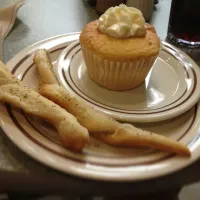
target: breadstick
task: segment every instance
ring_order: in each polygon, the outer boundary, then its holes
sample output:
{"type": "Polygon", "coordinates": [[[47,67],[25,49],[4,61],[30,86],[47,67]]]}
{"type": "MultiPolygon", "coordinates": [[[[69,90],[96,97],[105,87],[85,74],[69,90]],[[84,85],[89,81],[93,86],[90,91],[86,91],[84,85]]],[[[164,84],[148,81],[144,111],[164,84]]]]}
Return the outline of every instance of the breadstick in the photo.
{"type": "Polygon", "coordinates": [[[73,97],[65,90],[61,86],[55,85],[46,85],[42,87],[41,94],[50,99],[77,117],[77,119],[81,125],[87,128],[90,134],[107,144],[115,146],[120,146],[129,147],[138,146],[149,147],[170,152],[173,152],[182,155],[189,156],[190,152],[188,148],[184,145],[176,141],[174,141],[166,137],[157,134],[142,130],[133,126],[129,124],[121,124],[113,119],[93,109],[80,99],[73,97]]]}
{"type": "Polygon", "coordinates": [[[78,122],[76,118],[65,110],[51,101],[42,96],[33,90],[24,85],[22,82],[17,79],[9,72],[4,69],[4,65],[0,61],[0,101],[8,103],[16,106],[22,109],[26,112],[33,115],[40,117],[48,121],[54,125],[58,132],[60,139],[64,146],[70,149],[78,151],[82,150],[89,141],[89,135],[87,129],[81,126],[78,122]]]}
{"type": "Polygon", "coordinates": [[[38,69],[39,74],[43,74],[46,76],[41,76],[41,82],[44,84],[59,84],[55,75],[54,74],[53,67],[49,57],[48,52],[44,49],[41,49],[37,50],[34,57],[34,61],[36,65],[37,71],[38,69]]]}
{"type": "Polygon", "coordinates": [[[76,117],[80,124],[85,127],[90,131],[88,132],[113,132],[120,124],[116,121],[110,117],[107,116],[99,112],[98,112],[88,105],[84,105],[86,104],[80,99],[76,98],[69,93],[66,92],[63,88],[58,86],[58,81],[55,85],[53,80],[57,79],[56,78],[52,68],[52,64],[50,64],[49,56],[47,51],[43,49],[40,49],[35,52],[34,61],[36,65],[36,68],[40,76],[40,92],[43,96],[47,95],[48,97],[48,93],[53,93],[50,95],[52,99],[51,100],[67,110],[69,112],[76,117]],[[49,86],[52,84],[54,84],[54,87],[49,86]],[[65,102],[66,99],[68,103],[65,102]],[[45,70],[47,70],[47,74],[45,70]],[[83,107],[82,105],[83,102],[83,107]],[[94,118],[95,115],[95,120],[94,118]]]}
{"type": "MultiPolygon", "coordinates": [[[[174,141],[166,137],[145,131],[137,128],[131,125],[123,124],[120,123],[108,116],[96,110],[91,107],[85,102],[78,97],[74,96],[68,92],[61,86],[57,84],[53,84],[47,81],[47,74],[41,72],[41,70],[38,70],[40,75],[47,85],[42,85],[41,88],[40,93],[44,96],[53,101],[62,107],[75,116],[81,125],[87,128],[90,134],[97,138],[105,143],[115,146],[124,146],[129,147],[138,146],[149,147],[176,153],[182,155],[189,156],[190,152],[188,148],[182,144],[176,141],[174,141]]],[[[37,56],[37,59],[40,59],[40,56],[37,56]]],[[[37,66],[38,69],[41,66],[37,66]]],[[[51,75],[54,76],[53,72],[51,75]]]]}
{"type": "Polygon", "coordinates": [[[174,153],[184,156],[188,156],[192,155],[188,148],[184,145],[176,141],[169,139],[166,137],[150,132],[142,130],[133,126],[129,124],[121,124],[119,128],[116,129],[114,133],[110,134],[111,133],[102,133],[104,134],[96,133],[92,133],[93,136],[107,144],[114,145],[112,146],[131,147],[135,146],[144,147],[148,147],[156,149],[174,153]]]}
{"type": "Polygon", "coordinates": [[[113,133],[117,127],[121,124],[112,118],[102,113],[97,111],[87,104],[80,99],[67,92],[64,88],[58,85],[54,84],[55,85],[45,85],[41,86],[41,88],[40,93],[44,96],[50,99],[65,109],[70,113],[75,116],[81,125],[87,128],[89,132],[104,132],[113,133]]]}

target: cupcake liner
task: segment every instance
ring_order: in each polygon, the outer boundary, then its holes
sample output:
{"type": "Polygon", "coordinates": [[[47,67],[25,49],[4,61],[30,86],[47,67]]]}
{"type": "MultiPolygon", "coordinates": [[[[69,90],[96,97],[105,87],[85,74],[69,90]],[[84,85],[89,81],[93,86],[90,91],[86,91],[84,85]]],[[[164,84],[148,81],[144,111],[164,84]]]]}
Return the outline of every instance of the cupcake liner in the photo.
{"type": "Polygon", "coordinates": [[[156,58],[155,56],[150,57],[143,59],[130,61],[126,62],[114,61],[110,61],[102,58],[86,48],[82,45],[82,50],[88,72],[89,75],[92,80],[98,84],[108,89],[115,90],[127,90],[136,87],[142,83],[145,79],[154,62],[156,58]]]}

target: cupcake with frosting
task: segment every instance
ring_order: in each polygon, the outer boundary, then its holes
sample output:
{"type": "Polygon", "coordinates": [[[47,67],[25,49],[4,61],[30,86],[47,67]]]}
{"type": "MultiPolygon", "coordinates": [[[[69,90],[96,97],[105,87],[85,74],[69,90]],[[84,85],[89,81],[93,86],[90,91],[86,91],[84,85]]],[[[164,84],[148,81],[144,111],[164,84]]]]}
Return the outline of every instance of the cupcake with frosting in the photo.
{"type": "Polygon", "coordinates": [[[90,23],[85,26],[80,36],[80,42],[88,73],[91,79],[98,84],[108,89],[115,90],[124,90],[131,89],[141,84],[145,79],[155,60],[158,55],[160,47],[160,41],[153,26],[146,24],[141,12],[137,9],[132,7],[128,7],[122,4],[122,5],[110,8],[96,21],[90,23]]]}

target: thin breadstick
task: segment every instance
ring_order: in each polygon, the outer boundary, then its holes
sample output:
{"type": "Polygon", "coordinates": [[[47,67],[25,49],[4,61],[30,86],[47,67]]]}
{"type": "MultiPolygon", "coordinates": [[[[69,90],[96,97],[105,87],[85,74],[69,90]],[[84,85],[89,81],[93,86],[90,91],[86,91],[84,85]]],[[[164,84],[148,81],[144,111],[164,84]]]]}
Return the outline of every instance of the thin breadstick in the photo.
{"type": "Polygon", "coordinates": [[[178,142],[157,134],[142,130],[133,126],[129,124],[121,124],[113,119],[93,109],[80,99],[73,97],[65,90],[61,86],[55,85],[46,85],[42,87],[41,94],[50,99],[65,109],[69,112],[76,116],[80,124],[88,129],[90,135],[92,135],[105,143],[115,146],[120,146],[129,147],[138,146],[149,147],[170,152],[173,152],[182,155],[189,156],[190,152],[188,148],[184,145],[178,142]]]}
{"type": "MultiPolygon", "coordinates": [[[[80,99],[76,98],[69,93],[64,93],[68,96],[66,97],[61,94],[65,90],[61,87],[56,86],[56,84],[59,85],[58,83],[55,83],[55,88],[53,87],[51,91],[51,85],[49,92],[50,92],[54,93],[50,96],[54,97],[55,96],[52,100],[60,105],[60,104],[64,103],[64,108],[69,112],[75,116],[79,122],[91,132],[113,132],[120,124],[115,120],[99,112],[98,112],[88,105],[85,105],[80,99]],[[67,98],[68,103],[66,104],[65,102],[65,98],[67,98]],[[96,119],[94,121],[94,115],[96,119]],[[83,107],[81,104],[83,103],[83,107]]],[[[54,84],[52,80],[55,80],[56,78],[51,65],[49,60],[48,51],[47,51],[43,49],[40,49],[35,52],[34,61],[36,65],[36,68],[40,76],[40,85],[39,89],[41,94],[45,96],[45,92],[47,92],[48,88],[47,84],[48,85],[54,84]],[[45,70],[47,70],[47,74],[45,70]]]]}
{"type": "Polygon", "coordinates": [[[58,132],[60,139],[64,146],[70,149],[78,151],[82,150],[89,141],[89,135],[87,129],[81,126],[78,122],[76,118],[58,105],[42,96],[33,90],[24,85],[22,82],[17,79],[9,72],[5,70],[3,63],[0,62],[0,101],[8,103],[16,106],[22,109],[26,112],[33,115],[40,117],[48,121],[54,125],[58,132]]]}
{"type": "Polygon", "coordinates": [[[112,146],[131,147],[135,146],[144,147],[148,147],[169,152],[178,154],[184,156],[188,156],[192,155],[188,148],[184,145],[176,141],[167,138],[167,137],[143,130],[140,129],[133,126],[129,124],[121,124],[121,126],[115,130],[115,132],[111,134],[109,133],[104,133],[102,134],[98,133],[94,133],[90,134],[107,144],[114,145],[112,146]]]}
{"type": "Polygon", "coordinates": [[[37,71],[38,69],[39,74],[45,74],[45,78],[41,77],[41,82],[44,84],[59,84],[53,70],[52,62],[51,64],[50,59],[48,53],[45,49],[40,49],[36,51],[34,57],[34,61],[36,65],[37,71]]]}
{"type": "MultiPolygon", "coordinates": [[[[51,84],[51,82],[48,82],[48,75],[38,70],[40,75],[47,85],[42,85],[41,88],[40,93],[44,96],[53,101],[62,107],[75,116],[81,125],[87,128],[90,134],[97,138],[105,143],[115,146],[124,146],[129,147],[138,146],[149,147],[170,152],[173,152],[181,155],[190,156],[190,150],[184,145],[178,142],[157,134],[148,132],[137,128],[132,125],[122,124],[118,122],[112,118],[94,109],[85,102],[78,97],[73,96],[72,94],[68,92],[61,86],[57,84],[51,84]]],[[[39,55],[36,59],[40,59],[39,55]]],[[[38,65],[37,68],[41,68],[38,65]]]]}
{"type": "Polygon", "coordinates": [[[75,116],[81,125],[87,128],[89,132],[104,132],[113,133],[117,127],[118,128],[121,124],[112,118],[102,113],[97,111],[87,104],[80,99],[74,96],[68,92],[62,87],[58,85],[54,84],[55,85],[42,85],[41,88],[40,93],[59,105],[75,116]]]}

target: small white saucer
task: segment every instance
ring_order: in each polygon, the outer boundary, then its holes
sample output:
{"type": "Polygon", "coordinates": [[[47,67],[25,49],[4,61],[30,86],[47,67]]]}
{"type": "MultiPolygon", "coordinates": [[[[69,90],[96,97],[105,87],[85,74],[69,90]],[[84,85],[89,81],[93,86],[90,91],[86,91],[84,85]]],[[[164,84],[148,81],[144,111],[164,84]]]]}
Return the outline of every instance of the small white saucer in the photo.
{"type": "Polygon", "coordinates": [[[58,78],[60,82],[67,90],[80,97],[97,109],[102,111],[120,121],[135,122],[152,122],[164,120],[175,117],[185,112],[194,106],[200,98],[200,84],[199,79],[200,75],[199,68],[190,58],[171,45],[163,41],[163,46],[157,59],[143,84],[134,89],[125,91],[112,91],[104,88],[98,85],[89,78],[79,42],[78,40],[67,47],[61,54],[58,60],[57,66],[55,69],[58,78]]]}

